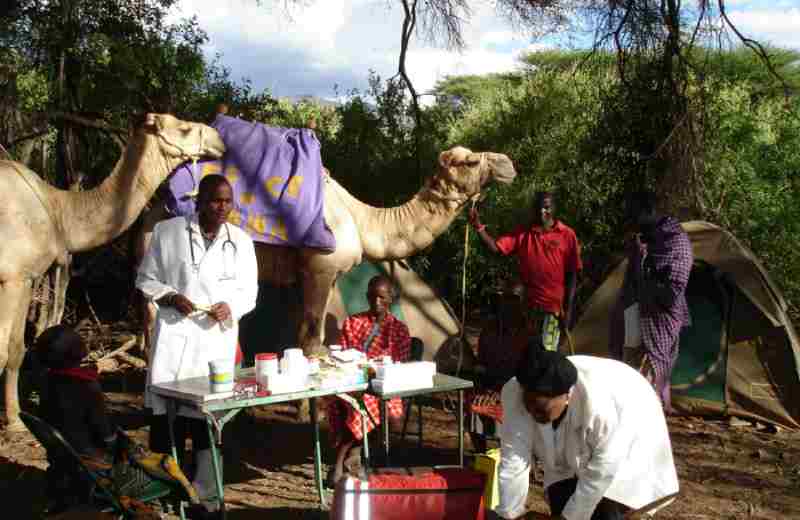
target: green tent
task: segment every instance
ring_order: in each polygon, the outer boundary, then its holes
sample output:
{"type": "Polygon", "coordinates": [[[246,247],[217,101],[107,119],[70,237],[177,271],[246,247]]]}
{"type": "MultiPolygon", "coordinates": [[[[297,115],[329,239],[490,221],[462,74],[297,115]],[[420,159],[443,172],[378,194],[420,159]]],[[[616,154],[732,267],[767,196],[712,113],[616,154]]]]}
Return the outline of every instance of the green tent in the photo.
{"type": "MultiPolygon", "coordinates": [[[[787,303],[756,256],[727,231],[710,223],[695,221],[682,224],[692,243],[695,259],[686,294],[690,309],[691,325],[681,333],[679,358],[672,376],[673,406],[685,412],[695,414],[730,414],[769,422],[793,429],[800,429],[800,372],[800,344],[787,314],[787,303]]],[[[572,335],[576,353],[607,355],[609,316],[622,283],[627,262],[623,261],[617,266],[589,300],[572,335]]]]}
{"type": "MultiPolygon", "coordinates": [[[[324,327],[324,345],[337,344],[342,323],[347,316],[369,309],[366,296],[368,281],[377,274],[385,274],[391,277],[398,291],[398,296],[391,308],[392,313],[409,327],[411,335],[420,338],[425,346],[424,358],[430,360],[449,337],[459,334],[460,324],[447,304],[405,262],[399,261],[374,263],[366,260],[343,275],[337,281],[327,311],[324,327]]],[[[256,309],[243,318],[241,325],[240,339],[245,356],[245,364],[251,364],[255,353],[264,352],[280,352],[285,348],[296,344],[297,323],[300,315],[302,293],[298,286],[278,288],[262,283],[259,289],[259,298],[256,309]]]]}

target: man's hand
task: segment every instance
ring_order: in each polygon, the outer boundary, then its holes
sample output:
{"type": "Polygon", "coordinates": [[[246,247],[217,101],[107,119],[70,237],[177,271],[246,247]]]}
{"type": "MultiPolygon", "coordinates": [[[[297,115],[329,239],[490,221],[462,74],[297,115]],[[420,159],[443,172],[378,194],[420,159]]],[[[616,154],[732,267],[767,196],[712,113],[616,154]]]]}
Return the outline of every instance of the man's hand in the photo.
{"type": "Polygon", "coordinates": [[[561,316],[558,322],[561,333],[565,334],[571,330],[571,312],[567,311],[563,311],[561,316]]]}
{"type": "Polygon", "coordinates": [[[192,313],[195,309],[195,305],[185,296],[181,294],[176,293],[169,296],[167,304],[172,307],[179,311],[182,315],[187,316],[192,313]]]}
{"type": "Polygon", "coordinates": [[[224,322],[231,318],[231,312],[230,308],[227,303],[223,302],[219,302],[211,306],[208,312],[208,315],[217,322],[224,322]]]}
{"type": "Polygon", "coordinates": [[[477,228],[481,226],[480,217],[479,213],[476,207],[471,207],[469,214],[469,221],[473,227],[477,228]]]}

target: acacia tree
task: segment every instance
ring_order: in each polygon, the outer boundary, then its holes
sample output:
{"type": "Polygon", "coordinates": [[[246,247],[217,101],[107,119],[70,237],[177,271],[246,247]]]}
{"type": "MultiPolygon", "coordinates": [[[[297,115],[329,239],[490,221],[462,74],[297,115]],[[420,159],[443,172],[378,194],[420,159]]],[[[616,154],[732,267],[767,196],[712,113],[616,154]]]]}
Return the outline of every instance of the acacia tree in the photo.
{"type": "MultiPolygon", "coordinates": [[[[692,2],[671,0],[387,0],[387,7],[400,6],[404,13],[398,58],[398,73],[408,90],[412,104],[418,144],[422,118],[418,98],[425,94],[417,91],[407,73],[406,64],[409,45],[414,36],[457,50],[464,48],[463,29],[477,6],[490,3],[517,28],[538,37],[548,34],[580,31],[590,34],[593,50],[609,50],[614,52],[620,84],[616,97],[631,100],[631,105],[647,114],[648,127],[636,132],[636,148],[631,150],[636,159],[627,173],[631,184],[650,185],[669,195],[670,207],[665,208],[685,217],[698,215],[703,211],[699,187],[703,164],[702,134],[705,108],[701,85],[699,94],[690,91],[691,77],[702,77],[708,61],[697,49],[709,49],[732,43],[744,45],[757,55],[776,81],[789,91],[773,65],[769,52],[755,40],[744,35],[733,23],[728,14],[726,0],[696,0],[692,2]]],[[[308,4],[310,0],[283,0],[283,4],[308,4]]]]}

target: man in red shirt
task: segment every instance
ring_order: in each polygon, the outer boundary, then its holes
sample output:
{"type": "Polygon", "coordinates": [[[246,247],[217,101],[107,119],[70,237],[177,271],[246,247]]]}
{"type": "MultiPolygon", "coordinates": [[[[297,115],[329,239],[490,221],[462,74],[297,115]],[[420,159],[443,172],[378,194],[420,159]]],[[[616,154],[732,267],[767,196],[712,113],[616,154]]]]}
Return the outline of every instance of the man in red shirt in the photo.
{"type": "Polygon", "coordinates": [[[573,230],[562,222],[555,219],[555,196],[548,192],[536,192],[534,200],[532,222],[528,225],[521,225],[495,239],[486,230],[486,226],[481,223],[477,209],[473,208],[470,213],[470,221],[486,245],[491,251],[508,256],[515,255],[518,259],[521,279],[526,288],[527,302],[530,316],[535,322],[542,334],[542,342],[547,350],[557,350],[560,338],[560,327],[571,327],[576,275],[582,268],[579,243],[573,230]]]}
{"type": "MultiPolygon", "coordinates": [[[[370,310],[349,316],[343,323],[340,342],[344,349],[354,348],[366,353],[367,359],[380,359],[384,356],[390,356],[393,362],[404,362],[409,360],[411,340],[408,327],[390,313],[390,307],[394,298],[394,287],[390,278],[383,275],[372,277],[368,285],[367,297],[370,310]]],[[[328,479],[332,485],[344,476],[344,466],[348,466],[352,463],[357,465],[360,458],[360,446],[356,446],[356,442],[360,440],[380,422],[379,402],[375,396],[362,395],[363,403],[369,412],[370,420],[366,421],[366,433],[362,428],[361,416],[348,404],[343,400],[338,398],[331,400],[328,409],[328,416],[330,432],[337,453],[335,466],[328,479]]],[[[397,423],[403,416],[402,399],[396,398],[389,401],[387,407],[390,422],[397,423]]]]}

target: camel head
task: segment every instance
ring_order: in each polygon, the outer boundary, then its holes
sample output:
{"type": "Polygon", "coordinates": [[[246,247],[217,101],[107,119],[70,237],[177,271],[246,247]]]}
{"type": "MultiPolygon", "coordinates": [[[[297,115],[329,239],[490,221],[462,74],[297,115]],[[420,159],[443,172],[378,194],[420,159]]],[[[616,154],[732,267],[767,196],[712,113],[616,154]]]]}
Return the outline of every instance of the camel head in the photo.
{"type": "Polygon", "coordinates": [[[449,150],[442,152],[439,157],[439,172],[436,177],[442,182],[469,198],[479,194],[482,188],[491,181],[496,181],[503,184],[510,184],[517,174],[511,161],[506,155],[488,152],[476,153],[464,147],[457,146],[449,150]]]}
{"type": "Polygon", "coordinates": [[[202,123],[190,122],[183,121],[169,114],[151,114],[146,115],[141,131],[147,134],[156,136],[159,140],[159,147],[165,158],[182,161],[207,157],[217,159],[221,157],[225,151],[225,145],[216,130],[202,123]]]}

